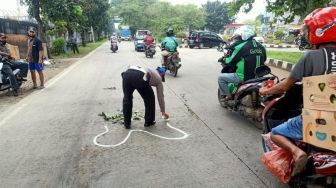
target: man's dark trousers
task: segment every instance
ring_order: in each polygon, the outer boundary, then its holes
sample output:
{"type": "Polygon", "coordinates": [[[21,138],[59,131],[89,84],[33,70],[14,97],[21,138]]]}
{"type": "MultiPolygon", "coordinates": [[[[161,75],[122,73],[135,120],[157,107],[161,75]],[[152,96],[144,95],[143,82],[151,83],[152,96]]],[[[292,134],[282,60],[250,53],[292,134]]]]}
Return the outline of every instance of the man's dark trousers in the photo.
{"type": "Polygon", "coordinates": [[[10,84],[13,90],[17,90],[19,87],[19,86],[17,82],[16,77],[13,73],[13,71],[11,67],[11,66],[6,63],[4,63],[2,68],[1,71],[5,77],[6,79],[8,76],[10,83],[10,84]]]}
{"type": "Polygon", "coordinates": [[[144,77],[144,73],[140,71],[136,70],[128,69],[126,72],[122,73],[123,83],[123,91],[124,95],[123,102],[123,110],[125,127],[129,127],[131,123],[132,114],[133,100],[132,102],[133,96],[134,89],[135,90],[137,90],[143,99],[144,100],[145,108],[145,121],[146,123],[150,123],[154,121],[155,119],[155,96],[152,88],[149,84],[149,82],[144,80],[143,77],[144,77]]]}

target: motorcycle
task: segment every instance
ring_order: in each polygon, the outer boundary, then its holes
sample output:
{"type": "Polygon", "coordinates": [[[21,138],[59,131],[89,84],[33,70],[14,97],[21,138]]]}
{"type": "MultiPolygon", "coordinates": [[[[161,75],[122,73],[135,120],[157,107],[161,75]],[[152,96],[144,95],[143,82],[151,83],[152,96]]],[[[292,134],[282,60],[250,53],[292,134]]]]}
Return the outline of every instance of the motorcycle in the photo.
{"type": "Polygon", "coordinates": [[[153,45],[146,46],[145,49],[145,54],[146,58],[151,57],[149,58],[153,58],[153,56],[154,56],[156,52],[155,48],[155,44],[151,44],[153,45]]]}
{"type": "Polygon", "coordinates": [[[180,64],[181,60],[181,58],[179,56],[179,52],[174,52],[172,53],[166,57],[164,57],[164,67],[166,67],[166,69],[170,71],[171,74],[175,77],[177,76],[178,70],[182,65],[180,64]]]}
{"type": "MultiPolygon", "coordinates": [[[[9,77],[7,77],[3,74],[1,70],[2,70],[4,64],[6,63],[10,63],[8,59],[6,58],[1,58],[0,61],[0,91],[8,91],[12,90],[13,94],[14,95],[15,95],[14,91],[11,86],[10,82],[9,77]]],[[[25,80],[21,78],[22,79],[19,79],[20,69],[17,69],[13,70],[13,73],[17,79],[16,79],[19,86],[20,87],[25,80]]]]}
{"type": "MultiPolygon", "coordinates": [[[[306,170],[296,176],[291,178],[289,185],[296,188],[316,186],[316,185],[324,187],[336,187],[336,152],[332,152],[328,150],[321,148],[316,147],[312,145],[299,141],[294,143],[300,148],[307,153],[308,157],[308,162],[306,166],[306,170]]],[[[302,84],[297,83],[288,91],[284,94],[278,95],[270,95],[263,97],[263,101],[262,103],[265,107],[263,113],[263,135],[268,134],[271,130],[273,128],[285,122],[289,119],[301,114],[303,105],[302,88],[302,84]]],[[[268,152],[272,150],[270,146],[263,138],[262,140],[262,144],[264,152],[268,152]]]]}
{"type": "MultiPolygon", "coordinates": [[[[263,65],[264,66],[257,67],[255,71],[256,78],[248,80],[242,83],[235,85],[237,84],[230,83],[228,84],[230,92],[232,93],[232,99],[227,100],[223,102],[220,92],[220,88],[218,88],[218,98],[219,102],[222,107],[230,110],[239,113],[246,118],[255,122],[256,127],[260,129],[262,128],[262,113],[264,108],[261,104],[261,98],[259,94],[259,90],[265,82],[265,86],[270,87],[279,81],[278,77],[271,73],[271,69],[267,66],[263,65]]],[[[222,73],[231,73],[235,71],[235,68],[227,66],[226,64],[222,62],[223,70],[222,68],[222,73]]]]}
{"type": "Polygon", "coordinates": [[[302,37],[298,37],[297,44],[299,46],[299,50],[304,51],[306,49],[311,49],[312,47],[308,40],[306,38],[302,37]]]}
{"type": "Polygon", "coordinates": [[[111,48],[110,48],[114,54],[118,49],[118,47],[117,42],[113,41],[111,43],[111,48]]]}

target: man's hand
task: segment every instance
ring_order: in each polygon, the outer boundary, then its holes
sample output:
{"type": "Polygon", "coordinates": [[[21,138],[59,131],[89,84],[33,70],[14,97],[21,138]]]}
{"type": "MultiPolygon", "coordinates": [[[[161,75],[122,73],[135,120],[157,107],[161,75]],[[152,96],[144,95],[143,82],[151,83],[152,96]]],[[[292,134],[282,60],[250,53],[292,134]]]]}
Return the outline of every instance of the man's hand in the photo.
{"type": "Polygon", "coordinates": [[[169,115],[167,113],[163,112],[162,111],[162,116],[165,120],[169,119],[169,115]]]}
{"type": "Polygon", "coordinates": [[[270,90],[266,87],[263,87],[259,89],[259,94],[262,96],[266,95],[268,90],[270,90]]]}
{"type": "Polygon", "coordinates": [[[43,60],[41,59],[37,62],[40,64],[44,63],[43,62],[43,60]]]}

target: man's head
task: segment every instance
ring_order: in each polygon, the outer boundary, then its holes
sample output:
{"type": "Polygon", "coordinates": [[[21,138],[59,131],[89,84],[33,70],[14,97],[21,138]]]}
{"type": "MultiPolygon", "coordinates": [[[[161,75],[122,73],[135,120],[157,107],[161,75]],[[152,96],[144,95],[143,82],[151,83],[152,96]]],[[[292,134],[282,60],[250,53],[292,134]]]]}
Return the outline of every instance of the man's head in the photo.
{"type": "Polygon", "coordinates": [[[147,35],[151,36],[153,34],[149,31],[148,30],[147,35]]]}
{"type": "Polygon", "coordinates": [[[173,36],[174,36],[174,33],[173,28],[169,27],[166,32],[166,34],[168,37],[173,36]]]}
{"type": "Polygon", "coordinates": [[[329,7],[325,8],[319,8],[315,10],[307,16],[304,20],[304,25],[302,29],[302,32],[307,35],[307,39],[311,42],[310,43],[316,46],[325,44],[329,44],[332,43],[336,45],[336,7],[329,7]]]}
{"type": "Polygon", "coordinates": [[[162,79],[163,82],[165,82],[165,75],[166,69],[163,67],[157,67],[157,69],[156,69],[160,75],[162,79]]]}
{"type": "Polygon", "coordinates": [[[0,33],[0,40],[1,44],[5,45],[7,41],[7,37],[4,33],[0,33]]]}
{"type": "Polygon", "coordinates": [[[28,30],[28,36],[31,37],[35,37],[36,36],[36,32],[34,28],[32,27],[31,26],[28,30]]]}

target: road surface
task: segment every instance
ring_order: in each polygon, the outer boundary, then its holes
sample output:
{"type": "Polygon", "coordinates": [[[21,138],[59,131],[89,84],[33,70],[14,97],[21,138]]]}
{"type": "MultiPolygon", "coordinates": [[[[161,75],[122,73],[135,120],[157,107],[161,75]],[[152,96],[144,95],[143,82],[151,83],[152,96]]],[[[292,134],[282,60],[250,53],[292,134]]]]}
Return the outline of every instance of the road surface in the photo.
{"type": "MultiPolygon", "coordinates": [[[[260,130],[240,116],[224,109],[217,103],[217,77],[220,71],[220,65],[216,62],[221,54],[214,49],[179,49],[183,64],[176,79],[168,74],[164,85],[166,108],[171,117],[168,125],[160,119],[159,109],[157,104],[157,125],[150,128],[143,128],[143,121],[133,121],[132,130],[144,130],[155,135],[144,132],[133,132],[124,143],[121,143],[129,133],[123,126],[106,122],[97,114],[101,112],[114,113],[121,109],[122,101],[121,73],[129,65],[135,64],[156,68],[160,63],[159,53],[152,59],[146,59],[144,53],[135,52],[133,42],[121,42],[117,53],[113,54],[106,43],[47,83],[46,88],[30,95],[4,112],[0,112],[0,187],[194,187],[287,187],[277,181],[264,167],[261,161],[262,148],[260,130]],[[98,145],[112,145],[120,143],[117,147],[102,147],[98,145]],[[106,134],[98,136],[105,131],[105,126],[109,129],[106,134]],[[94,137],[98,144],[94,144],[94,137]],[[181,138],[173,140],[168,138],[181,138]]],[[[133,109],[144,113],[143,100],[135,91],[133,109]]],[[[275,68],[274,73],[286,76],[287,72],[275,68]]]]}

